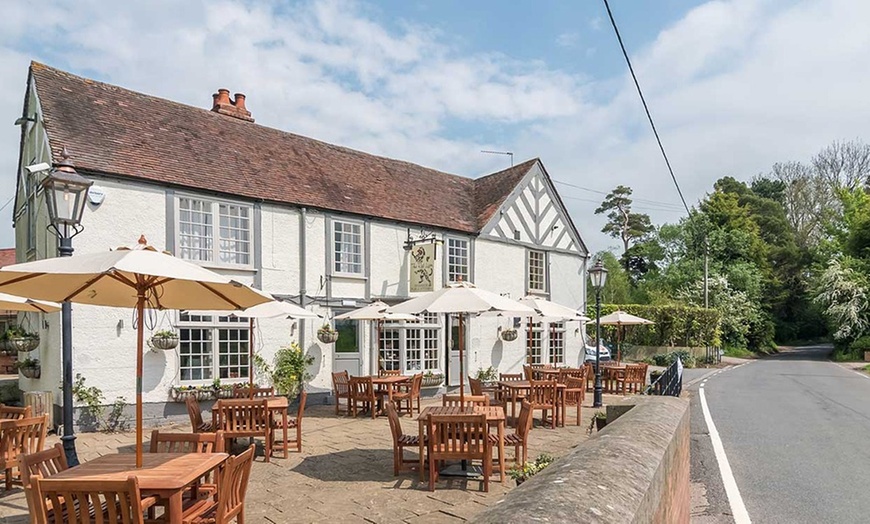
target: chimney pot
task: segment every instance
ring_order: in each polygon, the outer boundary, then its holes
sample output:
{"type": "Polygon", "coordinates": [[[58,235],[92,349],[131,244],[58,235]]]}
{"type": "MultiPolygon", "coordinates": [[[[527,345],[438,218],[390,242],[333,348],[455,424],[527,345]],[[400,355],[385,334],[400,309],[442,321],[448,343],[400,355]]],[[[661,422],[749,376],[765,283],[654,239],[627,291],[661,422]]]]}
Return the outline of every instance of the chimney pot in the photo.
{"type": "Polygon", "coordinates": [[[246,96],[241,93],[236,93],[234,96],[234,100],[233,104],[235,105],[237,109],[242,110],[246,110],[245,102],[246,96]]]}
{"type": "Polygon", "coordinates": [[[220,88],[217,93],[213,94],[213,104],[212,111],[224,115],[251,122],[255,122],[250,113],[246,108],[245,103],[245,95],[241,93],[236,93],[233,100],[230,99],[230,91],[224,88],[220,88]]]}
{"type": "Polygon", "coordinates": [[[231,104],[229,97],[229,90],[224,88],[218,89],[218,95],[217,104],[231,104]]]}

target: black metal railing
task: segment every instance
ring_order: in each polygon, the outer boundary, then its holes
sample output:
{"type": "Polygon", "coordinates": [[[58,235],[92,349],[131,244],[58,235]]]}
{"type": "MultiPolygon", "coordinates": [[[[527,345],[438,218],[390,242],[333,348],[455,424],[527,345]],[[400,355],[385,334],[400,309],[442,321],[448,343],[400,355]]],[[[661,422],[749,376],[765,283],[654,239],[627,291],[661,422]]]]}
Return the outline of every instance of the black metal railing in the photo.
{"type": "Polygon", "coordinates": [[[644,393],[648,395],[664,395],[677,397],[681,394],[682,386],[682,372],[683,366],[679,357],[676,357],[673,363],[659,376],[648,386],[644,393]]]}

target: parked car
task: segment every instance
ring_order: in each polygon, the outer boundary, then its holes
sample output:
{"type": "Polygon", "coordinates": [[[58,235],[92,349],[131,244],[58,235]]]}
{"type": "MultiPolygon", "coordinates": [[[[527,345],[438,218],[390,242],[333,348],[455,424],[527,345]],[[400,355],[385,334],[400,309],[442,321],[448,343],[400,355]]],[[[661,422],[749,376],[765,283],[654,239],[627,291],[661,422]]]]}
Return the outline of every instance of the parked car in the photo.
{"type": "MultiPolygon", "coordinates": [[[[595,362],[596,358],[596,349],[592,340],[588,338],[585,344],[585,353],[584,362],[595,362]]],[[[607,361],[611,360],[611,349],[605,340],[601,342],[599,353],[600,353],[599,358],[602,361],[607,361]]]]}

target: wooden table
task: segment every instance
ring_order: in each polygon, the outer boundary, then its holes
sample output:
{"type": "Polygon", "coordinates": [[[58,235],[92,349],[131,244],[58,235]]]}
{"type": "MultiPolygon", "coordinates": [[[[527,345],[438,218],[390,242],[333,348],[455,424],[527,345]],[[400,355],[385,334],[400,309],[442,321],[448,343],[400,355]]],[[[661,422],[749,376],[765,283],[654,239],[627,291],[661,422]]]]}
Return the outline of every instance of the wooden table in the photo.
{"type": "Polygon", "coordinates": [[[140,489],[143,495],[154,495],[168,500],[167,515],[169,524],[182,524],[182,496],[185,489],[197,482],[200,478],[224,463],[229,455],[225,453],[147,453],[143,454],[143,468],[135,468],[136,457],[135,453],[121,453],[102,456],[51,476],[52,479],[124,480],[132,476],[138,479],[140,489]]]}
{"type": "Polygon", "coordinates": [[[556,368],[532,368],[532,372],[533,376],[537,374],[543,380],[555,380],[559,377],[560,369],[556,368]]]}
{"type": "MultiPolygon", "coordinates": [[[[276,412],[282,417],[283,437],[283,458],[288,458],[288,426],[287,428],[289,401],[286,396],[274,396],[272,397],[255,397],[252,401],[266,401],[267,407],[273,417],[276,412]]],[[[214,411],[212,414],[212,421],[213,427],[217,428],[218,424],[214,411]]],[[[265,438],[271,438],[271,435],[265,435],[265,438]]],[[[271,420],[269,426],[271,429],[271,420]]]]}
{"type": "MultiPolygon", "coordinates": [[[[506,402],[510,399],[511,415],[512,419],[516,420],[516,403],[521,392],[529,392],[532,384],[528,381],[499,381],[499,386],[508,391],[509,395],[504,397],[506,402]]],[[[561,383],[557,383],[557,404],[553,414],[557,419],[557,425],[564,426],[565,406],[564,392],[567,386],[561,383]]]]}
{"type": "Polygon", "coordinates": [[[498,443],[499,471],[502,484],[506,483],[505,456],[504,445],[505,439],[504,435],[506,418],[504,409],[499,406],[479,406],[469,409],[458,407],[432,406],[426,408],[418,415],[419,437],[419,461],[420,481],[424,480],[424,453],[425,429],[430,415],[486,414],[487,423],[497,425],[498,443]]]}
{"type": "Polygon", "coordinates": [[[624,375],[626,367],[625,365],[610,365],[610,366],[601,366],[602,382],[605,384],[603,388],[604,392],[612,393],[616,393],[616,380],[620,375],[624,375]]]}
{"type": "Polygon", "coordinates": [[[374,386],[378,386],[379,390],[386,392],[388,400],[392,403],[395,385],[405,383],[412,377],[393,375],[389,376],[372,376],[372,382],[374,386]]]}

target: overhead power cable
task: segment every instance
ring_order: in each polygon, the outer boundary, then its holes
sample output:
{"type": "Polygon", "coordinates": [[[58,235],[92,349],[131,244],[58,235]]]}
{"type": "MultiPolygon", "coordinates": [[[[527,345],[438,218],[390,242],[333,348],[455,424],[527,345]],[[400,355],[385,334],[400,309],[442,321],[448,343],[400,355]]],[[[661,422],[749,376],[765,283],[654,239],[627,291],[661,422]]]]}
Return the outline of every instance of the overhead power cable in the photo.
{"type": "Polygon", "coordinates": [[[645,112],[648,119],[666,165],[687,214],[691,214],[688,207],[663,145],[646,101],[640,86],[616,23],[610,7],[608,0],[603,0],[610,20],[624,57],[630,72],[645,112]]]}
{"type": "MultiPolygon", "coordinates": [[[[631,197],[633,202],[637,202],[682,210],[682,206],[679,204],[631,197]]],[[[558,180],[553,179],[553,182],[569,187],[593,193],[605,195],[609,194],[608,192],[589,188],[558,180]]]]}

